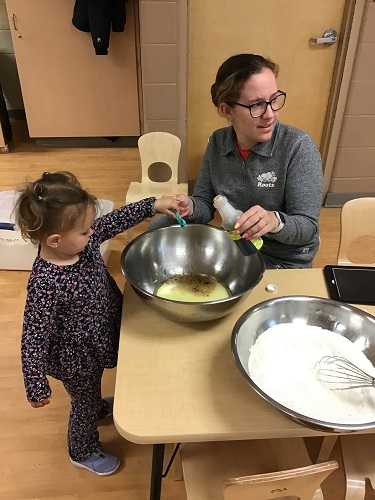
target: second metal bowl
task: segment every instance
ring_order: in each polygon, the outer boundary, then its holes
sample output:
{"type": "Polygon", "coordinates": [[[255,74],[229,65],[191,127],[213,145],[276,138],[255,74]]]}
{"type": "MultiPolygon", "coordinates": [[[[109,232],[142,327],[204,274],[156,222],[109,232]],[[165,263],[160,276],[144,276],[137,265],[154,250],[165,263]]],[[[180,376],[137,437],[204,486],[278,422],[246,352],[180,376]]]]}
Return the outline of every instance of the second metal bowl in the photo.
{"type": "Polygon", "coordinates": [[[337,422],[328,422],[311,418],[307,415],[303,415],[279,403],[262,390],[254,381],[250,375],[248,365],[250,348],[263,333],[273,326],[284,323],[291,323],[316,326],[335,332],[347,338],[359,348],[374,365],[375,361],[375,317],[355,307],[329,299],[305,296],[288,296],[267,300],[251,308],[240,317],[234,327],[232,335],[232,352],[237,366],[250,385],[261,397],[291,419],[306,426],[317,430],[331,432],[351,432],[363,430],[375,427],[375,414],[374,421],[357,424],[344,424],[337,422]]]}

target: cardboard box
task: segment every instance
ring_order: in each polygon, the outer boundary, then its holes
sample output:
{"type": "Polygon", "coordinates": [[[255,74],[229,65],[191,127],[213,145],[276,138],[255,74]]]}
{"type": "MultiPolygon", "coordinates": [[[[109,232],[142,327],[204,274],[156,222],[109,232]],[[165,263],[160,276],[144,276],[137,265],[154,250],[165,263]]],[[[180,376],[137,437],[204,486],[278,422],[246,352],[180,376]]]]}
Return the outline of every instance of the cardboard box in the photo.
{"type": "MultiPolygon", "coordinates": [[[[37,255],[37,248],[29,240],[25,241],[22,237],[20,231],[16,230],[0,229],[0,269],[9,270],[31,270],[34,261],[37,255]]],[[[16,191],[2,191],[0,194],[0,222],[5,223],[14,223],[14,217],[12,213],[16,198],[16,191]]],[[[99,199],[99,205],[98,216],[106,214],[113,210],[114,204],[112,201],[108,200],[99,199]]],[[[110,252],[110,239],[101,245],[100,249],[104,262],[107,264],[110,252]]]]}

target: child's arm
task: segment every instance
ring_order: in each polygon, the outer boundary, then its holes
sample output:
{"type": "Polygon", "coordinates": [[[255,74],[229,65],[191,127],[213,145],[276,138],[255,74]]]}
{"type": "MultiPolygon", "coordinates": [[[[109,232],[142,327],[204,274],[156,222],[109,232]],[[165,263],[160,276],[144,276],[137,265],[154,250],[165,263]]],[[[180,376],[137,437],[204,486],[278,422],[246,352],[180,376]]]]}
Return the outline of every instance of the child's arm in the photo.
{"type": "Polygon", "coordinates": [[[113,237],[129,228],[138,224],[147,218],[153,216],[157,211],[173,217],[175,216],[172,210],[178,210],[182,215],[186,211],[180,205],[179,199],[174,195],[165,195],[157,200],[154,196],[122,207],[95,220],[94,224],[92,228],[94,232],[91,238],[96,240],[99,244],[113,237]]]}
{"type": "Polygon", "coordinates": [[[28,291],[24,315],[21,349],[22,367],[27,398],[30,403],[33,407],[39,407],[48,404],[51,391],[48,381],[45,375],[45,361],[48,351],[53,312],[53,295],[48,288],[36,287],[31,284],[28,291]]]}
{"type": "Polygon", "coordinates": [[[184,207],[181,199],[181,195],[164,195],[160,198],[155,200],[154,205],[156,212],[162,213],[171,217],[176,218],[175,212],[177,211],[181,216],[186,214],[189,209],[186,207],[184,207]]]}

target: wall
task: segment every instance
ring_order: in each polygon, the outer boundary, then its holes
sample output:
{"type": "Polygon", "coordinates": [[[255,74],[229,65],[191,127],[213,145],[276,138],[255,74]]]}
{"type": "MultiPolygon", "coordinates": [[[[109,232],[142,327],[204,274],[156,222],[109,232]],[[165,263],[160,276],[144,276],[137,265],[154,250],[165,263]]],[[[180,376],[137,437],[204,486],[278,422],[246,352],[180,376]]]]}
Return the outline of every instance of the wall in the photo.
{"type": "MultiPolygon", "coordinates": [[[[180,180],[184,180],[185,176],[186,106],[187,39],[187,0],[136,0],[135,4],[138,8],[139,26],[138,62],[139,66],[139,86],[141,101],[141,133],[156,131],[166,131],[179,136],[182,142],[180,180]]],[[[0,79],[6,92],[8,109],[23,108],[22,98],[5,4],[5,0],[0,0],[0,79]]]]}
{"type": "Polygon", "coordinates": [[[309,41],[310,37],[321,37],[325,29],[331,28],[340,33],[344,7],[351,0],[338,0],[327,2],[327,0],[285,0],[240,0],[234,9],[232,0],[221,0],[219,9],[216,0],[189,0],[189,70],[188,115],[188,155],[189,177],[196,177],[201,167],[202,157],[207,145],[207,140],[214,130],[227,125],[225,120],[218,117],[217,112],[211,101],[210,89],[220,64],[228,57],[243,52],[262,54],[276,61],[280,66],[278,81],[279,88],[287,92],[286,106],[280,111],[280,120],[308,132],[319,147],[325,120],[336,56],[340,43],[330,46],[313,44],[309,41]]]}
{"type": "Polygon", "coordinates": [[[326,199],[325,206],[340,206],[349,199],[367,195],[375,196],[375,63],[375,2],[371,0],[366,0],[365,10],[360,31],[360,37],[356,53],[354,65],[349,87],[349,91],[335,160],[328,194],[326,199]]]}
{"type": "MultiPolygon", "coordinates": [[[[135,0],[129,0],[127,4],[127,21],[124,32],[112,33],[110,37],[108,55],[96,56],[91,35],[73,27],[72,18],[75,0],[6,0],[12,37],[16,56],[30,137],[36,138],[39,144],[48,145],[57,145],[62,142],[54,140],[64,138],[64,144],[86,145],[87,141],[70,141],[70,139],[99,137],[98,141],[90,141],[91,144],[104,145],[102,139],[108,137],[136,137],[140,135],[134,12],[135,0]],[[16,21],[14,26],[12,15],[16,21]]],[[[112,140],[106,139],[109,143],[113,144],[112,140]]]]}
{"type": "Polygon", "coordinates": [[[24,108],[20,86],[15,58],[6,8],[5,4],[5,0],[0,0],[0,81],[8,110],[18,110],[24,108]]]}
{"type": "Polygon", "coordinates": [[[143,107],[142,118],[142,132],[165,131],[178,136],[182,142],[182,148],[180,158],[180,170],[179,181],[185,181],[186,110],[187,32],[187,0],[140,0],[139,7],[139,13],[140,37],[139,41],[141,70],[140,75],[143,107]]]}

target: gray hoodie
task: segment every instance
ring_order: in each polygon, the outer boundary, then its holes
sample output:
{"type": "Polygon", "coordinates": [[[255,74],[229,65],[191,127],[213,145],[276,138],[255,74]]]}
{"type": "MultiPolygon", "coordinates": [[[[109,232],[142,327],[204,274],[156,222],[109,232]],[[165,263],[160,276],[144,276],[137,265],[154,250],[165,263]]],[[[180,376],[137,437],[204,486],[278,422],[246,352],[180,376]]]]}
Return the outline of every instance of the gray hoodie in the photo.
{"type": "Polygon", "coordinates": [[[236,135],[232,127],[226,127],[215,131],[209,140],[198,179],[192,197],[195,206],[193,216],[185,218],[188,223],[200,223],[205,224],[211,221],[214,215],[213,198],[219,194],[226,196],[232,206],[245,212],[252,206],[260,204],[265,210],[281,212],[285,219],[285,225],[278,234],[267,233],[262,237],[264,242],[261,252],[265,259],[267,267],[298,268],[311,267],[313,258],[319,246],[318,218],[322,201],[322,186],[323,182],[321,158],[318,149],[308,134],[291,126],[278,122],[269,141],[256,144],[244,162],[237,148],[236,135]]]}

